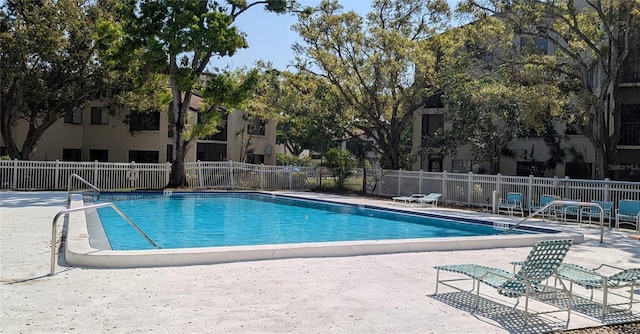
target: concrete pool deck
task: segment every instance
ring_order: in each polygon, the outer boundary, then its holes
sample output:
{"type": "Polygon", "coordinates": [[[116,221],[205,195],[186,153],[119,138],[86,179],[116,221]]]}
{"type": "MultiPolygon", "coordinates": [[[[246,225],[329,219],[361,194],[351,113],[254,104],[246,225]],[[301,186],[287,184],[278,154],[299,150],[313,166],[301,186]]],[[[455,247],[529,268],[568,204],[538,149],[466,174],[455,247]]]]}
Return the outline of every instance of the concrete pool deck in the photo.
{"type": "MultiPolygon", "coordinates": [[[[444,289],[435,297],[435,265],[462,263],[477,263],[511,270],[510,261],[523,259],[531,247],[407,253],[345,257],[301,258],[188,266],[120,269],[102,269],[71,267],[59,259],[55,277],[49,277],[51,225],[53,217],[65,208],[66,192],[0,192],[0,333],[76,332],[81,333],[111,332],[118,333],[145,332],[178,333],[193,332],[274,333],[292,332],[341,333],[537,333],[555,330],[566,314],[530,320],[528,327],[522,327],[523,314],[510,311],[513,299],[483,300],[483,304],[491,304],[495,313],[471,312],[468,295],[444,289]]],[[[584,233],[586,242],[572,246],[565,261],[591,267],[604,263],[626,267],[640,267],[640,241],[626,237],[631,233],[606,230],[603,244],[599,243],[599,229],[535,222],[536,225],[567,229],[584,233]]],[[[579,328],[601,325],[602,321],[593,314],[574,311],[568,328],[579,328]]],[[[354,203],[395,206],[389,201],[309,193],[311,197],[335,198],[354,203]]],[[[635,305],[631,313],[620,313],[606,318],[609,323],[640,320],[640,306],[635,305]]],[[[417,208],[441,213],[448,212],[476,217],[482,214],[441,208],[417,208]]],[[[546,305],[531,303],[532,310],[545,309],[546,305]]],[[[509,217],[488,215],[492,219],[509,220],[509,217]]],[[[499,296],[485,287],[484,292],[495,298],[499,296]]]]}

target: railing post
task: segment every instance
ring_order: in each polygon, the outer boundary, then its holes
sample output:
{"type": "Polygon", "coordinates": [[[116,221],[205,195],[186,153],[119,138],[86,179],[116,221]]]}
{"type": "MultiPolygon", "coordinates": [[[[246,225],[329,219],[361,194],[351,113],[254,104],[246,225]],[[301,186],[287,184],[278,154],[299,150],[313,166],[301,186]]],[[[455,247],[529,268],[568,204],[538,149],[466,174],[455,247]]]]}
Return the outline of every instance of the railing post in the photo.
{"type": "Polygon", "coordinates": [[[470,172],[468,174],[468,185],[467,189],[468,193],[467,198],[467,206],[471,206],[473,201],[473,174],[474,173],[470,172]]]}
{"type": "Polygon", "coordinates": [[[498,173],[496,176],[496,191],[500,194],[502,193],[501,188],[501,173],[498,173]]]}
{"type": "Polygon", "coordinates": [[[609,178],[605,178],[604,181],[603,197],[603,201],[607,202],[610,201],[610,180],[609,178]]]}
{"type": "Polygon", "coordinates": [[[399,169],[398,171],[397,188],[397,194],[398,196],[402,194],[401,192],[402,190],[401,186],[402,178],[402,169],[399,169]]]}
{"type": "MultiPolygon", "coordinates": [[[[264,164],[261,164],[260,167],[260,189],[264,189],[264,164]]],[[[291,188],[291,187],[292,186],[288,187],[291,188]]]]}
{"type": "Polygon", "coordinates": [[[54,189],[58,190],[59,188],[59,182],[60,166],[60,162],[57,158],[56,160],[56,164],[54,182],[54,189]]]}
{"type": "Polygon", "coordinates": [[[17,184],[18,176],[18,159],[14,159],[13,174],[12,186],[12,190],[17,190],[18,186],[17,184]]]}
{"type": "Polygon", "coordinates": [[[419,193],[422,194],[423,192],[423,188],[422,175],[423,173],[422,168],[419,172],[419,193]]]}

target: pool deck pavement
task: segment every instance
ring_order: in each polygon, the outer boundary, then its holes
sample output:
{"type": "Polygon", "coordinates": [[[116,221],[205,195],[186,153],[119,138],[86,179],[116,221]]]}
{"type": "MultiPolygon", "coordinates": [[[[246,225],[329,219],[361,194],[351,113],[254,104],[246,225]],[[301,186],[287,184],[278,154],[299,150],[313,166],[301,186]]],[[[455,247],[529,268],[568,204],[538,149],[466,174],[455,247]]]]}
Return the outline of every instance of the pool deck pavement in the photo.
{"type": "MultiPolygon", "coordinates": [[[[276,333],[541,333],[557,329],[567,314],[560,313],[555,317],[535,317],[523,328],[523,313],[511,311],[514,299],[501,299],[487,287],[482,291],[498,300],[481,299],[495,312],[474,311],[470,306],[470,294],[443,289],[435,296],[435,265],[463,263],[476,263],[511,270],[510,261],[525,259],[530,247],[483,250],[410,253],[348,257],[302,258],[189,266],[121,269],[76,268],[67,266],[61,258],[54,277],[49,276],[51,226],[53,217],[65,208],[66,192],[0,192],[0,333],[50,333],[66,332],[89,333],[131,333],[140,332],[185,333],[189,332],[276,333]]],[[[604,263],[625,267],[640,267],[640,241],[627,237],[631,232],[606,230],[603,244],[599,243],[600,229],[535,221],[531,224],[584,232],[586,242],[572,246],[565,261],[591,267],[604,263]]],[[[391,201],[311,193],[304,196],[362,204],[408,208],[391,201]]],[[[569,329],[597,326],[604,323],[592,314],[573,311],[569,329]]],[[[613,315],[604,319],[608,323],[640,320],[640,307],[636,304],[632,311],[613,315]]],[[[484,214],[453,209],[408,207],[417,210],[476,217],[484,214]]],[[[513,221],[509,217],[486,214],[492,220],[513,221]]],[[[531,303],[532,310],[544,310],[547,305],[531,303]]]]}

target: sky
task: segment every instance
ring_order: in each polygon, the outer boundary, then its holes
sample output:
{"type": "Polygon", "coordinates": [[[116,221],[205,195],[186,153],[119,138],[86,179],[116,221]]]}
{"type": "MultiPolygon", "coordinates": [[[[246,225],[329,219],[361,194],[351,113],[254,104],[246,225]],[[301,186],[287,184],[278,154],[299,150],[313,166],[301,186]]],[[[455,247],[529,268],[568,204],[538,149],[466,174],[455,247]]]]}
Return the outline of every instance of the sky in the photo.
{"type": "MultiPolygon", "coordinates": [[[[259,60],[270,61],[276,69],[285,70],[295,57],[291,48],[292,44],[300,39],[297,33],[291,30],[291,26],[298,21],[294,15],[279,15],[265,11],[260,8],[252,8],[237,17],[235,24],[238,28],[245,33],[249,48],[238,50],[234,56],[214,59],[210,60],[210,66],[221,68],[229,67],[233,68],[242,67],[251,67],[259,60]]],[[[370,11],[372,0],[339,0],[345,11],[354,10],[363,17],[370,11]]],[[[302,7],[315,6],[321,2],[318,0],[298,0],[302,7]]],[[[452,9],[459,0],[448,0],[452,9]]]]}

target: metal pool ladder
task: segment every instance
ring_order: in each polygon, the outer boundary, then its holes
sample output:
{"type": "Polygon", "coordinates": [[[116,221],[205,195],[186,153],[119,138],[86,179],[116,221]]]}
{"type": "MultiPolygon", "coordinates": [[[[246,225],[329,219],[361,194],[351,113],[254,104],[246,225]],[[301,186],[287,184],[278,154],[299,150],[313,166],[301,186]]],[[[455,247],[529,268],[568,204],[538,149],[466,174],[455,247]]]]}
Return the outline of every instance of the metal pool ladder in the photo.
{"type": "MultiPolygon", "coordinates": [[[[513,225],[503,232],[503,235],[511,231],[516,228],[524,222],[547,209],[552,206],[561,205],[568,205],[582,207],[582,206],[595,207],[599,208],[600,212],[600,239],[600,243],[603,243],[604,225],[604,210],[599,204],[590,202],[567,201],[561,200],[555,200],[545,205],[528,216],[522,219],[513,225]]],[[[580,214],[580,212],[577,213],[580,214]]]]}
{"type": "Polygon", "coordinates": [[[97,188],[97,187],[90,183],[80,176],[77,174],[73,173],[69,175],[68,182],[67,203],[67,208],[71,207],[70,206],[71,198],[71,182],[73,178],[75,178],[99,193],[100,193],[100,189],[97,188]]]}
{"type": "MultiPolygon", "coordinates": [[[[70,204],[70,181],[69,185],[67,209],[61,211],[57,213],[53,220],[52,225],[51,252],[51,257],[50,276],[55,276],[55,270],[56,247],[57,225],[57,221],[62,214],[67,214],[72,212],[83,211],[105,207],[110,207],[112,208],[155,248],[160,249],[160,247],[126,215],[114,204],[110,202],[91,205],[74,208],[69,208],[70,204]]],[[[70,174],[69,181],[73,176],[77,178],[94,189],[98,191],[100,190],[76,174],[70,174]]]]}

